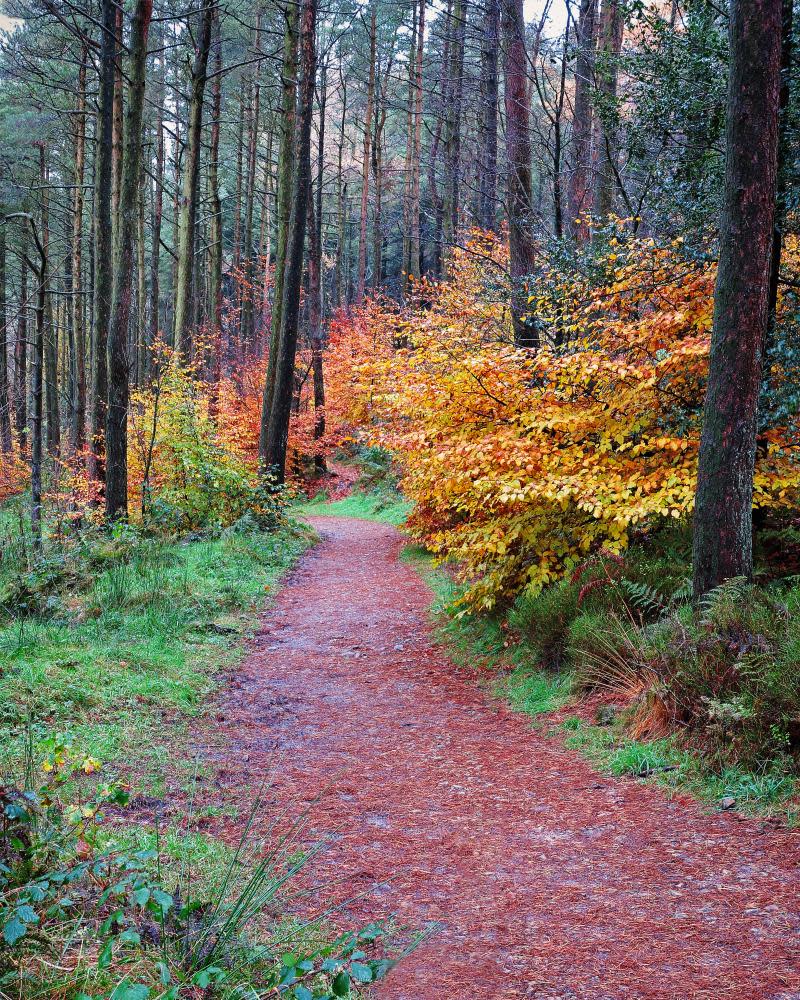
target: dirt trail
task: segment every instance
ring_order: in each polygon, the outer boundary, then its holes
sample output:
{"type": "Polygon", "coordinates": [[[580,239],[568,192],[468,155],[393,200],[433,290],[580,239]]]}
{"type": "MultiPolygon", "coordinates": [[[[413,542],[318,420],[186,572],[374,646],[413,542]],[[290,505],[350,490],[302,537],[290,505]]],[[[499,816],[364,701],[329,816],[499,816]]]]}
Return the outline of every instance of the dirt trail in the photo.
{"type": "Polygon", "coordinates": [[[347,895],[379,886],[349,910],[348,923],[396,913],[415,927],[437,919],[445,928],[390,975],[375,993],[379,1000],[535,998],[539,1000],[686,1000],[800,1000],[799,836],[727,814],[706,815],[691,801],[668,801],[657,788],[598,775],[584,760],[486,696],[435,644],[426,621],[430,595],[413,570],[397,560],[403,539],[392,527],[361,521],[323,517],[313,521],[325,540],[306,556],[265,618],[252,653],[235,676],[222,705],[221,729],[238,749],[224,779],[228,785],[249,782],[280,755],[276,798],[306,802],[334,783],[313,812],[317,831],[339,830],[320,864],[322,879],[347,877],[347,895]]]}

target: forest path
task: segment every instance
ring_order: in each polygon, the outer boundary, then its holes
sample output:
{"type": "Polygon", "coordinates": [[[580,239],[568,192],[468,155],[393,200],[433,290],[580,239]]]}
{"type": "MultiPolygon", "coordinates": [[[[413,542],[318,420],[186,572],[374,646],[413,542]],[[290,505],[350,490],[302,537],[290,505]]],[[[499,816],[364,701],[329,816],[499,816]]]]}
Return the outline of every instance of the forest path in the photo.
{"type": "Polygon", "coordinates": [[[348,927],[396,912],[400,920],[418,928],[435,919],[444,927],[389,975],[375,991],[378,1000],[496,1000],[519,997],[568,1000],[800,1000],[800,836],[727,814],[706,815],[692,801],[672,800],[647,784],[599,775],[579,756],[488,696],[436,646],[427,620],[430,593],[414,571],[398,559],[404,541],[395,528],[365,521],[329,517],[311,519],[323,538],[288,580],[221,703],[220,728],[234,747],[224,781],[251,790],[258,774],[276,764],[276,801],[311,802],[314,831],[334,834],[314,873],[322,882],[344,879],[343,896],[368,893],[345,911],[348,927]]]}

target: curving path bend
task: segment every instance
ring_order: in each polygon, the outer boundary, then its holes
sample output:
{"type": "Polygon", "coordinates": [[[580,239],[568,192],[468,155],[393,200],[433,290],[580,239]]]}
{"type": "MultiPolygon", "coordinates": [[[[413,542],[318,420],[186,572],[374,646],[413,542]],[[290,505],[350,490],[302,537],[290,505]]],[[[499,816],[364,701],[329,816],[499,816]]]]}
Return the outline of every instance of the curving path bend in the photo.
{"type": "Polygon", "coordinates": [[[580,757],[491,699],[435,645],[426,617],[431,595],[413,570],[398,559],[404,540],[391,526],[334,517],[310,519],[324,540],[304,558],[267,614],[251,652],[233,677],[220,706],[220,728],[232,749],[225,783],[247,787],[280,756],[274,791],[277,801],[313,802],[314,829],[336,834],[317,866],[320,882],[339,880],[348,897],[366,893],[348,909],[348,925],[393,914],[412,926],[440,920],[444,929],[399,966],[376,991],[376,1000],[535,998],[541,1000],[800,1000],[800,837],[725,813],[705,815],[697,805],[633,781],[600,776],[580,757]]]}

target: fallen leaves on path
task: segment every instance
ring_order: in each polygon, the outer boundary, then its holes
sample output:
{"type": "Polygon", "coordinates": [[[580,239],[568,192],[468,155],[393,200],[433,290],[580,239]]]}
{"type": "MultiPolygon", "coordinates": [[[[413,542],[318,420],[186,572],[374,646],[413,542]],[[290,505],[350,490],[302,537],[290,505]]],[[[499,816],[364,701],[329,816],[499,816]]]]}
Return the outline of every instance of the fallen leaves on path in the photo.
{"type": "Polygon", "coordinates": [[[537,1000],[798,1000],[800,994],[798,835],[726,813],[705,815],[697,804],[638,782],[601,777],[581,758],[486,695],[469,672],[455,668],[433,639],[426,619],[430,595],[412,569],[397,560],[403,539],[394,528],[363,521],[322,517],[313,521],[325,538],[289,579],[220,706],[220,729],[230,748],[224,781],[247,801],[268,769],[277,771],[271,794],[280,802],[313,803],[313,831],[331,839],[314,872],[320,884],[337,882],[344,899],[364,894],[346,909],[349,924],[394,914],[413,927],[440,920],[444,929],[396,969],[375,994],[382,1000],[533,998],[537,1000]]]}

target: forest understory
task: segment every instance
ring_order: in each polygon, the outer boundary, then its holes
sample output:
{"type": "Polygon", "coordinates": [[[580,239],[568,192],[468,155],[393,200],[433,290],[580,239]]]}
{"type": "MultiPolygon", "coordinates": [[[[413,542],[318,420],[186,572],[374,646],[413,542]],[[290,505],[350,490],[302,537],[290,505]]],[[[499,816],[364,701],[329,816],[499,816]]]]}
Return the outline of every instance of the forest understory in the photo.
{"type": "Polygon", "coordinates": [[[192,0],[0,0],[0,997],[16,1000],[332,1000],[339,997],[531,997],[537,1000],[798,1000],[797,860],[800,790],[800,148],[796,0],[192,0]]]}

